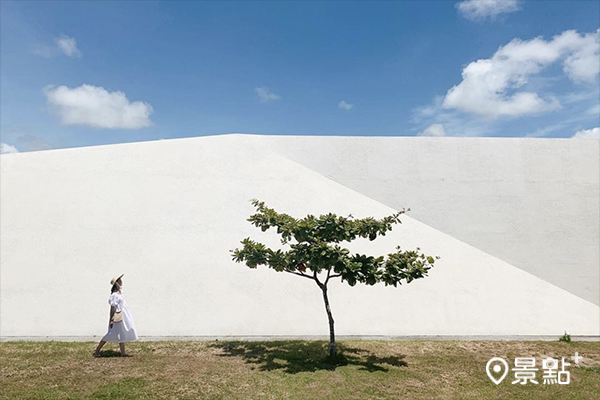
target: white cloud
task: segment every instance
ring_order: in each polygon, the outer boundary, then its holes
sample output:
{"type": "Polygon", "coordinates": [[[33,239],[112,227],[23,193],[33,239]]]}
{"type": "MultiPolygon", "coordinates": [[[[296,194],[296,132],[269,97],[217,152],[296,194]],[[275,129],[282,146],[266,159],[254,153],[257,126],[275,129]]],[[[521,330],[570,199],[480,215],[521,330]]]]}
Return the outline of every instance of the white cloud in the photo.
{"type": "Polygon", "coordinates": [[[59,37],[54,39],[54,45],[40,44],[36,44],[30,52],[34,54],[46,58],[51,58],[61,53],[66,55],[70,57],[81,57],[81,53],[77,46],[75,39],[66,35],[62,35],[59,37]]]}
{"type": "Polygon", "coordinates": [[[65,35],[61,35],[60,37],[55,39],[56,47],[66,55],[72,57],[80,57],[81,53],[77,47],[75,39],[65,35]]]}
{"type": "Polygon", "coordinates": [[[350,104],[344,101],[340,101],[338,104],[338,108],[341,109],[348,110],[352,109],[354,105],[352,104],[350,104]]]}
{"type": "Polygon", "coordinates": [[[600,127],[584,130],[581,130],[575,133],[573,137],[573,138],[580,139],[600,139],[600,127]]]}
{"type": "Polygon", "coordinates": [[[593,33],[581,35],[575,31],[566,31],[547,42],[540,37],[527,41],[514,39],[506,45],[499,48],[491,58],[478,60],[467,65],[462,72],[462,82],[450,89],[447,93],[443,103],[444,108],[458,110],[490,118],[496,118],[502,116],[519,116],[550,111],[560,107],[560,103],[555,97],[549,96],[542,98],[537,93],[528,91],[514,91],[526,84],[531,76],[540,73],[542,69],[563,58],[563,71],[574,82],[594,82],[600,71],[600,29],[593,33]]]}
{"type": "Polygon", "coordinates": [[[429,105],[413,108],[411,122],[415,125],[414,132],[418,135],[426,130],[429,126],[438,124],[443,126],[444,130],[445,136],[485,136],[495,132],[498,124],[498,120],[484,119],[474,115],[462,113],[455,110],[443,109],[443,96],[436,96],[429,105]]]}
{"type": "Polygon", "coordinates": [[[44,89],[49,104],[54,108],[64,125],[85,125],[97,128],[120,129],[136,129],[146,127],[151,125],[150,115],[153,111],[152,106],[146,102],[138,101],[130,102],[124,93],[119,91],[111,92],[101,87],[84,84],[72,89],[66,86],[54,87],[50,86],[44,89]]]}
{"type": "Polygon", "coordinates": [[[581,91],[566,93],[561,96],[561,103],[566,104],[578,103],[583,102],[597,101],[600,97],[600,86],[595,87],[590,87],[590,90],[586,91],[581,91]]]}
{"type": "Polygon", "coordinates": [[[591,107],[587,110],[587,114],[596,116],[600,117],[600,104],[597,104],[591,107]]]}
{"type": "Polygon", "coordinates": [[[594,83],[598,74],[600,73],[600,28],[594,33],[589,33],[581,36],[574,31],[567,31],[563,33],[562,41],[560,44],[563,48],[572,50],[566,59],[563,64],[563,70],[572,81],[577,82],[594,83]]]}
{"type": "Polygon", "coordinates": [[[466,0],[456,4],[455,6],[463,17],[475,21],[480,21],[485,20],[488,16],[492,19],[496,18],[500,14],[518,11],[520,8],[517,0],[466,0]]]}
{"type": "Polygon", "coordinates": [[[431,136],[438,137],[445,136],[446,134],[444,127],[442,124],[432,124],[417,135],[419,136],[431,136]]]}
{"type": "Polygon", "coordinates": [[[0,143],[0,154],[18,153],[19,151],[16,147],[5,143],[0,143]]]}
{"type": "Polygon", "coordinates": [[[255,90],[261,102],[266,102],[271,101],[278,100],[282,97],[272,92],[266,87],[256,87],[255,90]]]}

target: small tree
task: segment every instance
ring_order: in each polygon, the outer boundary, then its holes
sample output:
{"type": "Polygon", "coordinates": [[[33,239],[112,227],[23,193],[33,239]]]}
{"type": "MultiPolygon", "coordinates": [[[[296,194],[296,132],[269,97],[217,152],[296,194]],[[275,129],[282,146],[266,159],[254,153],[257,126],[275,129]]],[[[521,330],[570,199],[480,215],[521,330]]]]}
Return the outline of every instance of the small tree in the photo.
{"type": "Polygon", "coordinates": [[[379,235],[383,236],[392,229],[392,224],[401,223],[399,216],[410,210],[403,210],[379,220],[373,218],[355,219],[352,215],[341,217],[331,213],[317,217],[310,215],[298,220],[286,214],[280,214],[256,199],[251,201],[257,212],[247,220],[263,231],[273,227],[281,237],[281,243],[290,247],[289,251],[273,250],[260,243],[247,238],[242,241],[243,248],[230,251],[235,262],[243,262],[252,269],[262,264],[279,272],[285,272],[315,281],[322,292],[329,323],[330,337],[329,352],[331,356],[336,355],[334,323],[327,292],[328,284],[331,279],[339,278],[351,286],[358,282],[371,285],[381,282],[397,287],[403,280],[407,283],[427,275],[428,270],[433,266],[435,258],[419,253],[419,247],[414,251],[402,251],[399,245],[394,253],[377,257],[358,254],[351,255],[349,250],[340,246],[340,242],[349,242],[359,237],[375,240],[379,235]],[[319,279],[320,273],[327,273],[324,278],[319,279]]]}

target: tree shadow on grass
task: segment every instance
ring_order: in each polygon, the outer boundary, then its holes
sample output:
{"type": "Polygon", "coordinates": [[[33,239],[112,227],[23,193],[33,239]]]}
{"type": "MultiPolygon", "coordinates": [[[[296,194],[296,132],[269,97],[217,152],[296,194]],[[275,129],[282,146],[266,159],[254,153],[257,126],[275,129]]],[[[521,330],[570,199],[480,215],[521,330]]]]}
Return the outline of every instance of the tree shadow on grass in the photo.
{"type": "Polygon", "coordinates": [[[405,355],[392,355],[385,357],[380,357],[364,349],[349,347],[341,343],[336,343],[338,354],[332,357],[328,355],[330,343],[321,341],[279,341],[263,342],[241,341],[230,341],[222,342],[218,341],[208,345],[221,351],[220,357],[235,357],[242,358],[246,363],[255,364],[262,371],[280,370],[287,373],[293,374],[301,372],[314,372],[320,370],[334,370],[340,366],[353,365],[364,371],[373,372],[379,371],[387,372],[390,366],[395,367],[405,367],[409,365],[404,361],[405,355]]]}
{"type": "Polygon", "coordinates": [[[121,357],[121,355],[119,351],[109,350],[105,350],[99,352],[98,358],[115,357],[121,357]]]}

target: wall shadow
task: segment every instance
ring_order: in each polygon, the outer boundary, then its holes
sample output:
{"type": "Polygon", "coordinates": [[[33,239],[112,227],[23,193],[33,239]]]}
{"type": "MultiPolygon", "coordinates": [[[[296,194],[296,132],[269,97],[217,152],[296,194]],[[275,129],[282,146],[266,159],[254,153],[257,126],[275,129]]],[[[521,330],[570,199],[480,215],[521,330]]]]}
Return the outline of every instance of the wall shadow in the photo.
{"type": "Polygon", "coordinates": [[[247,363],[254,364],[261,370],[265,371],[280,370],[287,373],[293,374],[301,372],[313,372],[321,370],[335,370],[338,366],[351,365],[358,366],[360,370],[371,372],[387,372],[390,367],[405,367],[409,365],[404,361],[405,355],[393,355],[382,357],[376,355],[364,349],[347,346],[342,343],[336,343],[338,355],[332,357],[328,356],[329,343],[321,341],[273,341],[267,342],[237,341],[217,341],[208,345],[208,347],[218,349],[222,352],[217,356],[226,357],[237,357],[242,359],[247,363]]]}

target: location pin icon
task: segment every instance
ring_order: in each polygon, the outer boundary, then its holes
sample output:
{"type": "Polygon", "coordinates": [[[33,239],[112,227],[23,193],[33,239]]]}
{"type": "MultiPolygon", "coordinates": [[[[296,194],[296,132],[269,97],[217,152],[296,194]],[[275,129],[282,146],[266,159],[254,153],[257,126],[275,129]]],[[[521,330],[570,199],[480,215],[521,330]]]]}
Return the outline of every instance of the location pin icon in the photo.
{"type": "Polygon", "coordinates": [[[508,372],[509,368],[507,362],[503,359],[498,357],[494,357],[487,362],[486,366],[486,370],[487,374],[492,381],[497,385],[502,382],[502,381],[506,376],[508,372]],[[502,370],[501,364],[497,364],[498,362],[504,365],[504,371],[502,375],[497,379],[492,375],[492,371],[497,374],[502,370]],[[491,368],[490,368],[493,363],[497,363],[491,368]]]}

